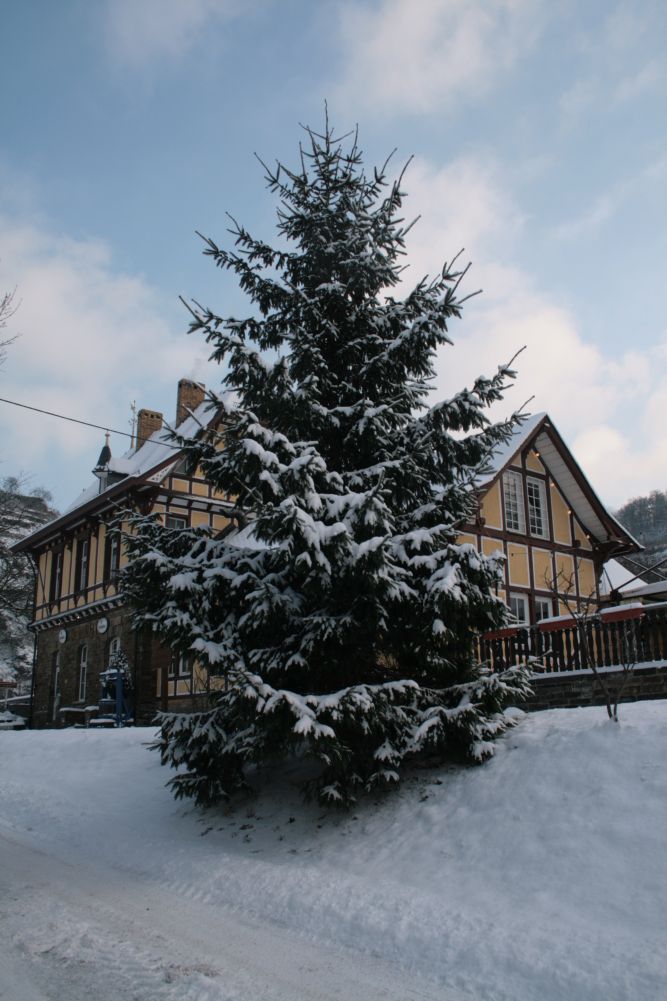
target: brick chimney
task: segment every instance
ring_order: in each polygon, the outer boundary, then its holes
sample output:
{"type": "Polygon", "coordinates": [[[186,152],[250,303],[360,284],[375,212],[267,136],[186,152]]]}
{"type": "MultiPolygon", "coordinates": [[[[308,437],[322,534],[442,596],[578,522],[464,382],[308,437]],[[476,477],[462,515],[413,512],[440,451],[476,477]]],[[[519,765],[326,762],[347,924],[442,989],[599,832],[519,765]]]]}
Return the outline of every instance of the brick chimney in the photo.
{"type": "Polygon", "coordinates": [[[138,411],[137,420],[137,448],[140,448],[151,435],[162,428],[163,420],[163,414],[154,410],[142,409],[138,411]]]}
{"type": "Polygon", "coordinates": [[[205,400],[205,385],[183,378],[178,382],[176,421],[176,428],[180,425],[182,421],[188,417],[190,411],[194,411],[205,400]]]}

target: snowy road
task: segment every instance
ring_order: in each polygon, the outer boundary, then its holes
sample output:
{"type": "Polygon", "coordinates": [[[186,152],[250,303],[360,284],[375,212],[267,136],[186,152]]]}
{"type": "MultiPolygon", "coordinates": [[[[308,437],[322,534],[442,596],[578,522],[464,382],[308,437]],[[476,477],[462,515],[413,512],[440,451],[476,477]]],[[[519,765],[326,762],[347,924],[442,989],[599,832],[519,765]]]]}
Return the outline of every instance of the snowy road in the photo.
{"type": "Polygon", "coordinates": [[[415,981],[381,960],[310,944],[278,926],[257,923],[205,902],[174,896],[169,890],[129,873],[81,863],[75,865],[0,833],[0,998],[4,1001],[42,1001],[61,998],[70,1001],[177,1001],[381,1001],[452,1001],[460,996],[415,981]]]}

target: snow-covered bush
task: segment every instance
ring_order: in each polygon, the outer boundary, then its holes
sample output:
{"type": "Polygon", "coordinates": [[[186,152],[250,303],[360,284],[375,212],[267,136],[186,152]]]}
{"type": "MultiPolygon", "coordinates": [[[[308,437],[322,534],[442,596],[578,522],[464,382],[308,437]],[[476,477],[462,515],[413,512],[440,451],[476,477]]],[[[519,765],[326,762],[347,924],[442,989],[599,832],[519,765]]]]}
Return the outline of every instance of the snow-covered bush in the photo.
{"type": "Polygon", "coordinates": [[[174,792],[210,804],[244,785],[244,767],[301,751],[322,763],[314,789],[322,800],[349,804],[360,791],[396,782],[403,762],[423,754],[456,755],[479,761],[492,753],[493,739],[510,724],[502,706],[523,696],[528,682],[519,670],[495,678],[475,661],[475,636],[506,621],[506,608],[495,595],[499,563],[456,541],[461,525],[474,514],[474,483],[495,449],[508,439],[519,418],[492,425],[486,411],[501,396],[514,374],[507,365],[447,400],[426,406],[436,350],[451,343],[446,325],[462,311],[457,289],[463,273],[446,264],[435,280],[422,279],[402,300],[391,295],[401,276],[406,227],[401,219],[401,181],[387,182],[386,167],[365,175],[357,140],[335,139],[328,126],[323,136],[309,131],[298,169],[266,168],[269,188],[278,196],[278,230],[285,248],[273,249],[233,223],[234,251],[205,240],[205,252],[219,267],[233,272],[255,307],[245,319],[223,318],[195,304],[190,332],[203,332],[218,362],[226,364],[223,386],[232,391],[217,399],[225,425],[223,450],[211,433],[181,444],[217,490],[235,497],[242,530],[225,538],[165,529],[149,519],[137,519],[128,544],[131,560],[122,583],[142,622],[150,622],[175,649],[191,652],[226,684],[207,713],[163,717],[159,745],[164,763],[184,767],[172,781],[174,792]]]}

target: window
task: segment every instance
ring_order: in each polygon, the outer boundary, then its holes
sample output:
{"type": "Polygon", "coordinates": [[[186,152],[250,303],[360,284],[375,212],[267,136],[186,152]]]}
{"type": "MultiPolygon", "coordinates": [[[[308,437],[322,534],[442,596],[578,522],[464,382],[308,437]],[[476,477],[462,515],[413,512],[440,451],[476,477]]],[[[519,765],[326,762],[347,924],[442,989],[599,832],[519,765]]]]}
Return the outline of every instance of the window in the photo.
{"type": "Polygon", "coordinates": [[[114,637],[109,640],[108,650],[109,662],[116,654],[120,653],[121,647],[120,637],[114,637]]]}
{"type": "Polygon", "coordinates": [[[87,669],[88,649],[86,644],[84,644],[80,647],[79,656],[79,674],[78,697],[79,701],[84,702],[86,697],[87,677],[87,669]]]}
{"type": "Polygon", "coordinates": [[[63,555],[62,551],[52,553],[50,589],[50,599],[52,602],[58,600],[61,594],[63,555]]]}
{"type": "Polygon", "coordinates": [[[505,519],[506,530],[513,532],[525,533],[525,518],[521,474],[514,472],[506,472],[503,477],[503,484],[505,519]]]}
{"type": "Polygon", "coordinates": [[[88,581],[89,554],[90,548],[90,542],[88,538],[79,539],[77,551],[76,585],[75,589],[80,592],[87,587],[88,581]]]}
{"type": "Polygon", "coordinates": [[[177,676],[182,678],[187,677],[189,678],[191,673],[190,660],[189,655],[183,653],[179,654],[173,653],[170,663],[169,670],[169,676],[173,677],[177,676]]]}
{"type": "Polygon", "coordinates": [[[60,650],[56,650],[52,656],[52,693],[51,718],[54,723],[57,720],[60,703],[60,650]]]}
{"type": "Polygon", "coordinates": [[[536,597],[535,600],[535,619],[537,623],[552,616],[552,606],[551,599],[546,598],[536,597]]]}
{"type": "Polygon", "coordinates": [[[110,581],[115,579],[117,575],[119,567],[120,547],[120,534],[116,531],[112,531],[107,534],[105,546],[105,580],[110,581]]]}
{"type": "Polygon", "coordinates": [[[530,534],[544,538],[548,536],[545,491],[544,485],[542,481],[532,478],[527,478],[526,485],[528,504],[528,514],[530,534]]]}
{"type": "Polygon", "coordinates": [[[167,529],[179,529],[187,527],[187,518],[182,515],[167,514],[165,518],[165,524],[167,529]]]}
{"type": "Polygon", "coordinates": [[[527,596],[522,594],[509,594],[509,607],[511,614],[519,625],[526,625],[529,623],[528,604],[527,596]]]}

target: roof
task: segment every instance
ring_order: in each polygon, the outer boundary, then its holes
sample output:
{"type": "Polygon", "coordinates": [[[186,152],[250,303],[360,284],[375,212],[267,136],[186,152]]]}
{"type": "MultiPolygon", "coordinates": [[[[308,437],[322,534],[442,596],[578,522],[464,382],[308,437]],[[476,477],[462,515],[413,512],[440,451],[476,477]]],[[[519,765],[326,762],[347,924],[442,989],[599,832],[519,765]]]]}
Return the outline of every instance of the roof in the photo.
{"type": "MultiPolygon", "coordinates": [[[[111,501],[128,486],[141,482],[161,483],[181,458],[183,452],[170,438],[170,428],[164,427],[151,435],[139,449],[127,451],[122,457],[111,457],[106,467],[110,473],[118,475],[102,492],[98,477],[75,498],[62,514],[25,537],[16,549],[29,549],[31,544],[37,542],[73,519],[78,512],[82,513],[92,506],[104,505],[105,500],[111,501]]],[[[195,437],[201,428],[209,426],[215,418],[215,412],[208,401],[204,401],[192,414],[178,425],[178,434],[187,437],[195,437]]]]}
{"type": "Polygon", "coordinates": [[[642,546],[607,510],[584,475],[576,460],[546,413],[537,413],[523,422],[509,441],[495,452],[491,464],[491,471],[479,479],[479,486],[485,492],[519,452],[529,446],[534,447],[539,454],[541,462],[550,474],[579,522],[587,533],[599,543],[610,544],[620,553],[642,550],[642,546]]]}
{"type": "Polygon", "coordinates": [[[507,443],[499,447],[492,455],[489,472],[478,479],[478,485],[483,486],[489,485],[520,450],[524,448],[541,422],[547,419],[548,414],[541,412],[526,419],[516,430],[507,443]]]}

